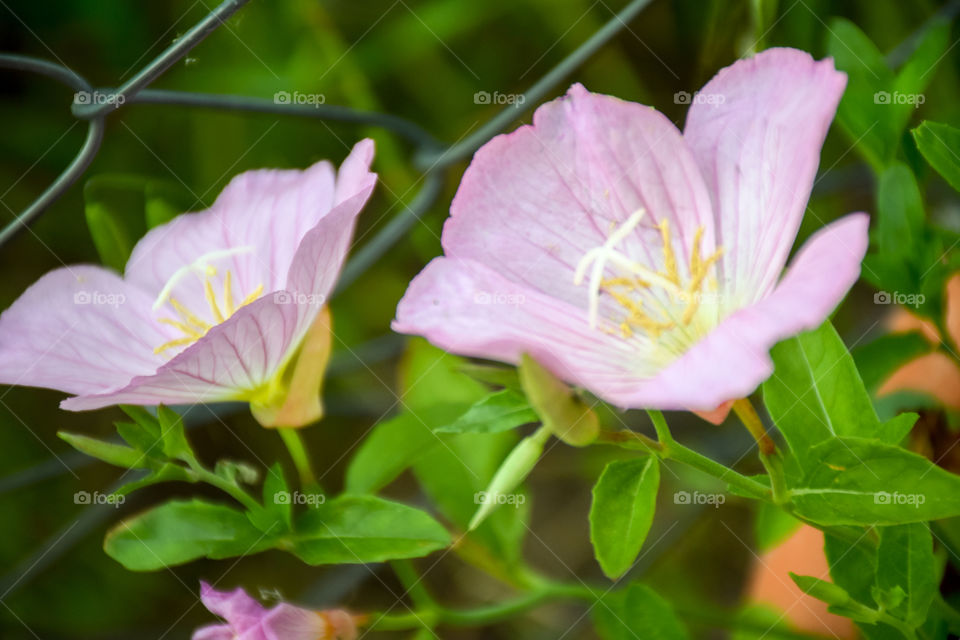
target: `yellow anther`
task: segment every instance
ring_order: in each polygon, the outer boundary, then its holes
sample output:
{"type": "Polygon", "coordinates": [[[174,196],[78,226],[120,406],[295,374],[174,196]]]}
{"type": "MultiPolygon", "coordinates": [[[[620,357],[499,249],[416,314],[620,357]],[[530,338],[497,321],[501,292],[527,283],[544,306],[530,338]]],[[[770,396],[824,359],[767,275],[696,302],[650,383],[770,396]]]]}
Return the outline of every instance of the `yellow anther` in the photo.
{"type": "Polygon", "coordinates": [[[225,319],[220,309],[211,283],[209,279],[205,279],[204,284],[205,296],[211,311],[217,323],[222,323],[225,319]]]}
{"type": "Polygon", "coordinates": [[[669,223],[669,219],[663,219],[658,226],[661,232],[661,237],[663,244],[664,264],[665,276],[676,285],[680,285],[679,273],[678,275],[676,258],[672,247],[669,223]]]}
{"type": "Polygon", "coordinates": [[[599,326],[604,332],[632,339],[636,329],[642,330],[649,338],[658,339],[665,332],[678,331],[677,337],[670,337],[671,348],[683,348],[683,344],[697,338],[688,329],[702,305],[702,289],[705,281],[716,287],[712,270],[722,254],[721,248],[705,259],[702,250],[704,227],[696,229],[690,251],[690,260],[685,273],[681,274],[672,242],[669,219],[663,219],[656,225],[662,241],[663,263],[659,271],[652,270],[620,252],[617,248],[638,225],[645,213],[641,209],[618,226],[612,225],[610,234],[604,244],[587,252],[577,266],[574,283],[579,285],[589,273],[590,301],[588,316],[591,326],[596,327],[600,292],[610,296],[626,313],[616,324],[618,331],[599,326]],[[667,293],[667,301],[660,295],[646,296],[657,289],[667,293]],[[602,277],[606,268],[621,272],[609,277],[602,277]]]}
{"type": "Polygon", "coordinates": [[[190,311],[175,298],[171,297],[170,296],[169,301],[179,315],[190,324],[204,332],[211,328],[210,324],[202,320],[190,311]]]}
{"type": "Polygon", "coordinates": [[[209,266],[201,269],[206,276],[203,281],[204,294],[211,314],[215,322],[212,324],[204,320],[188,309],[177,299],[168,295],[166,298],[181,319],[161,318],[158,322],[174,327],[186,335],[166,342],[153,351],[159,353],[171,348],[191,344],[206,335],[209,330],[228,319],[240,308],[258,299],[265,289],[262,283],[238,305],[234,304],[232,288],[232,275],[229,269],[224,274],[223,309],[218,300],[210,277],[217,274],[215,267],[209,266]]]}
{"type": "Polygon", "coordinates": [[[224,283],[224,291],[225,309],[227,317],[231,316],[234,312],[233,298],[231,284],[231,271],[227,270],[225,274],[224,283]]]}
{"type": "Polygon", "coordinates": [[[199,332],[192,327],[182,322],[167,318],[161,318],[158,322],[172,326],[178,329],[189,337],[197,338],[202,337],[203,334],[199,332]]]}
{"type": "Polygon", "coordinates": [[[153,353],[158,354],[170,348],[191,344],[197,340],[197,338],[191,337],[185,337],[183,338],[175,339],[167,342],[155,348],[153,353]]]}

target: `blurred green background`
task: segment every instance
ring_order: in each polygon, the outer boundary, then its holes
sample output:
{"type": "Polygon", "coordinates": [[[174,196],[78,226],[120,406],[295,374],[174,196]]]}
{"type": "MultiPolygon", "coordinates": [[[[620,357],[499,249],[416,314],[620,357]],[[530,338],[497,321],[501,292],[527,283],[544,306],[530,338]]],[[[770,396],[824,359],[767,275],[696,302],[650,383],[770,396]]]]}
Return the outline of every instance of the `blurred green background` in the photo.
{"type": "MultiPolygon", "coordinates": [[[[446,143],[458,141],[496,113],[498,106],[474,103],[475,92],[521,93],[627,4],[622,0],[254,0],[152,86],[161,88],[270,97],[277,91],[322,93],[327,103],[394,113],[416,122],[446,143]]],[[[75,415],[57,409],[62,393],[2,387],[0,401],[0,638],[186,638],[194,627],[214,619],[197,602],[198,579],[221,579],[221,586],[274,589],[293,601],[318,606],[336,602],[360,609],[390,606],[400,589],[389,573],[376,567],[308,568],[278,551],[242,560],[200,563],[153,574],[129,574],[99,548],[108,524],[173,492],[195,493],[195,487],[149,489],[135,494],[120,509],[75,505],[75,491],[107,491],[120,471],[76,457],[54,434],[60,429],[108,436],[116,409],[75,415]]],[[[408,202],[420,184],[407,143],[380,129],[311,120],[155,105],[132,105],[109,117],[103,148],[86,174],[30,228],[0,250],[0,308],[5,308],[42,273],[65,264],[98,260],[84,220],[82,184],[91,176],[129,174],[164,181],[188,210],[206,207],[233,174],[258,167],[304,167],[324,157],[339,162],[357,139],[369,135],[377,140],[380,185],[360,221],[359,245],[408,202]]],[[[395,407],[396,363],[405,343],[388,328],[407,281],[439,250],[439,231],[464,166],[454,166],[439,201],[401,242],[332,305],[341,345],[326,389],[329,418],[306,434],[328,487],[340,485],[347,454],[373,424],[395,407]]],[[[687,107],[673,102],[676,91],[694,91],[757,40],[750,0],[654,0],[635,21],[552,93],[559,95],[575,80],[591,89],[656,106],[680,125],[687,107]]],[[[212,0],[132,3],[124,0],[3,0],[0,4],[0,49],[61,61],[98,86],[117,86],[215,6],[212,0]]],[[[751,514],[733,499],[719,509],[661,508],[650,539],[664,538],[636,569],[671,597],[735,606],[750,563],[751,514]]],[[[71,91],[39,76],[1,71],[0,222],[6,223],[44,189],[70,161],[84,139],[85,126],[70,117],[71,91]]],[[[561,578],[599,578],[587,537],[588,490],[610,453],[556,447],[530,483],[535,500],[527,551],[534,564],[561,578]]],[[[824,57],[828,19],[843,15],[858,25],[887,53],[908,39],[942,4],[924,0],[784,0],[764,29],[764,46],[793,46],[824,57]]],[[[820,166],[830,170],[816,191],[800,237],[845,212],[873,209],[871,174],[841,132],[832,130],[820,166]]],[[[258,464],[285,458],[278,437],[256,426],[245,411],[227,407],[220,417],[205,409],[191,411],[192,438],[209,459],[226,456],[258,464]]],[[[573,624],[567,638],[593,637],[578,608],[549,607],[516,624],[461,634],[463,638],[555,638],[573,624]]],[[[925,118],[960,124],[957,50],[951,49],[941,62],[912,123],[925,118]]],[[[750,447],[747,435],[678,416],[676,433],[715,457],[732,462],[750,447]]],[[[466,602],[497,598],[495,586],[455,560],[430,573],[430,583],[466,602]]],[[[864,287],[853,292],[836,322],[842,332],[861,334],[875,320],[864,310],[872,292],[864,287]]],[[[933,177],[926,190],[933,215],[951,213],[951,194],[933,177]]],[[[392,486],[394,497],[420,503],[413,481],[392,486]]],[[[682,477],[688,487],[704,480],[682,477]]],[[[671,473],[664,482],[682,484],[671,473]]]]}

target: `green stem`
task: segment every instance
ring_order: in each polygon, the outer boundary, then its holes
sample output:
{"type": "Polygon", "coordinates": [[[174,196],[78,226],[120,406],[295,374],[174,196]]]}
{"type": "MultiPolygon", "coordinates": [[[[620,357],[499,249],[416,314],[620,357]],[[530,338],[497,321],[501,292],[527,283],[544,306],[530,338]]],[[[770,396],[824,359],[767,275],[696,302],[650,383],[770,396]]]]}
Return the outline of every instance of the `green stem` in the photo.
{"type": "Polygon", "coordinates": [[[426,609],[434,609],[438,607],[437,603],[427,589],[423,580],[410,560],[396,560],[389,563],[390,565],[413,602],[418,607],[426,609]]]}
{"type": "Polygon", "coordinates": [[[260,510],[262,507],[253,497],[237,485],[232,483],[197,464],[191,464],[190,469],[196,476],[198,480],[211,485],[225,492],[242,504],[248,509],[254,511],[260,510]]]}
{"type": "Polygon", "coordinates": [[[601,431],[597,441],[609,443],[626,448],[645,451],[662,459],[671,459],[698,469],[727,483],[758,499],[771,500],[771,491],[764,484],[743,475],[677,442],[673,437],[661,412],[650,409],[649,414],[659,438],[659,443],[643,435],[629,430],[613,431],[601,431]]]}
{"type": "Polygon", "coordinates": [[[317,486],[318,482],[312,469],[306,449],[301,435],[299,429],[291,428],[278,428],[277,430],[288,450],[296,468],[299,476],[302,487],[317,486]]]}

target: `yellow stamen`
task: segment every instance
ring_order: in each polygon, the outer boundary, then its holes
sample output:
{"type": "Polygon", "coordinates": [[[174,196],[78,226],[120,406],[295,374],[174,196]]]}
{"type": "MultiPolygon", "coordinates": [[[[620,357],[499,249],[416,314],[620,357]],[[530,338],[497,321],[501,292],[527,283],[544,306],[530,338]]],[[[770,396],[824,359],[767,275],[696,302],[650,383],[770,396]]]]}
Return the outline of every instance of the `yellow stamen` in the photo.
{"type": "Polygon", "coordinates": [[[226,316],[228,317],[232,315],[235,311],[233,303],[233,298],[231,284],[231,271],[227,270],[225,274],[224,283],[224,295],[226,316]]]}
{"type": "Polygon", "coordinates": [[[665,275],[674,284],[679,285],[680,281],[678,272],[676,258],[672,246],[670,235],[669,220],[664,218],[659,225],[663,244],[664,264],[665,275]]]}
{"type": "Polygon", "coordinates": [[[191,337],[186,337],[182,338],[176,339],[167,342],[155,348],[153,353],[158,354],[168,349],[173,347],[191,344],[197,340],[197,338],[191,337]]]}
{"type": "Polygon", "coordinates": [[[209,277],[204,282],[205,295],[209,306],[218,324],[223,322],[225,319],[219,307],[209,277]]]}
{"type": "Polygon", "coordinates": [[[260,284],[258,287],[241,302],[240,307],[246,306],[254,301],[260,297],[264,289],[264,285],[260,284]]]}
{"type": "Polygon", "coordinates": [[[211,325],[199,318],[183,306],[176,298],[170,297],[169,301],[179,315],[189,323],[204,332],[210,329],[211,325]]]}
{"type": "Polygon", "coordinates": [[[188,336],[197,338],[202,337],[203,334],[199,332],[192,327],[184,323],[168,318],[161,318],[158,322],[175,327],[184,333],[188,336]]]}

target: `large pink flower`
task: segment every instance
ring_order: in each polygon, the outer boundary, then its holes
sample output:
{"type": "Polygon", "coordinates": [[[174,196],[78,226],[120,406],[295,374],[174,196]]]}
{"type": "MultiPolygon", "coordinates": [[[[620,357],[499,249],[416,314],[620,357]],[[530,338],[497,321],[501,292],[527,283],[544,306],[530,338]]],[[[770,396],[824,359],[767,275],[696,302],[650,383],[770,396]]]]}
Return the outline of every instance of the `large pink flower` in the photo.
{"type": "Polygon", "coordinates": [[[63,268],[47,273],[0,316],[0,379],[2,383],[54,388],[76,395],[61,404],[66,409],[85,410],[121,403],[150,405],[235,400],[265,403],[278,386],[274,383],[297,350],[333,288],[350,245],[355,219],[374,188],[376,176],[368,170],[374,153],[372,140],[359,142],[337,172],[329,162],[320,162],[305,170],[257,170],[234,177],[209,210],[183,215],[151,231],[135,246],[122,277],[103,267],[84,265],[63,268]]]}
{"type": "Polygon", "coordinates": [[[230,592],[218,591],[204,581],[201,585],[201,598],[205,606],[212,612],[225,619],[226,623],[207,626],[197,630],[191,640],[353,640],[358,636],[354,617],[342,610],[314,611],[304,609],[282,602],[269,610],[252,598],[240,587],[230,592]]]}
{"type": "Polygon", "coordinates": [[[818,62],[802,51],[775,48],[724,69],[693,97],[684,133],[653,108],[593,93],[575,84],[566,96],[538,108],[533,124],[494,139],[477,152],[462,181],[443,232],[444,257],[436,258],[415,278],[397,309],[396,331],[422,335],[445,350],[514,363],[526,351],[558,375],[624,407],[709,410],[753,391],[773,370],[768,351],[777,341],[822,323],[856,280],[867,243],[868,216],[855,213],[823,228],[799,251],[785,275],[780,278],[812,189],[823,141],[846,83],[829,59],[818,62]]]}

